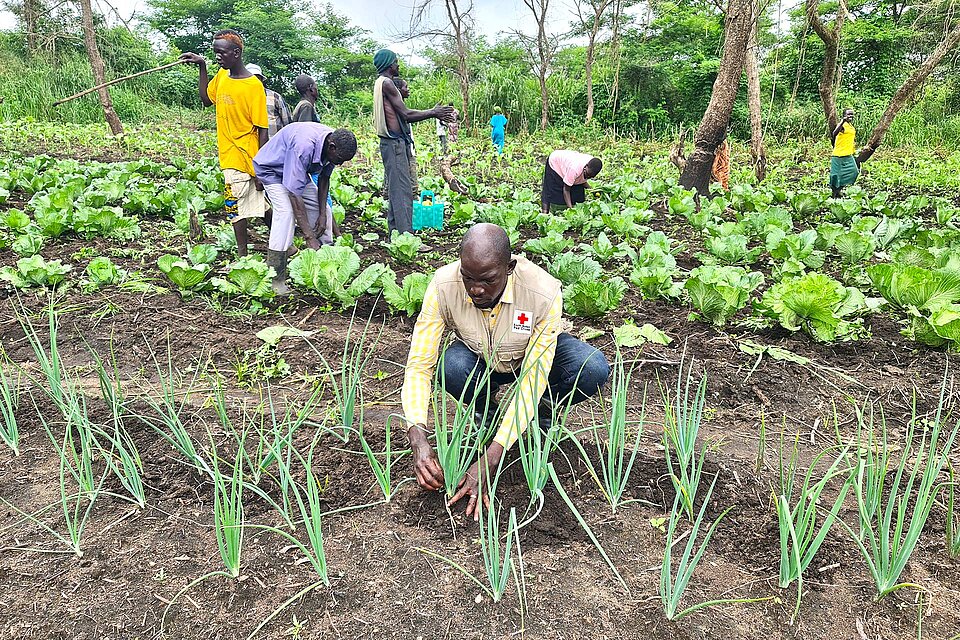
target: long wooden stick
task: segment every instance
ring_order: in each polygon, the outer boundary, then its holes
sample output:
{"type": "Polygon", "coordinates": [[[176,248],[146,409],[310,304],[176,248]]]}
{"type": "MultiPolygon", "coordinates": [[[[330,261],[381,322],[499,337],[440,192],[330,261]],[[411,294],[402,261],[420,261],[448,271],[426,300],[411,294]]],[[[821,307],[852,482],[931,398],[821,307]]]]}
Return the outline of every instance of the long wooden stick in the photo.
{"type": "Polygon", "coordinates": [[[52,103],[54,107],[104,88],[117,83],[166,69],[185,63],[186,61],[179,60],[174,62],[162,65],[154,68],[139,72],[123,77],[114,79],[52,103]]]}

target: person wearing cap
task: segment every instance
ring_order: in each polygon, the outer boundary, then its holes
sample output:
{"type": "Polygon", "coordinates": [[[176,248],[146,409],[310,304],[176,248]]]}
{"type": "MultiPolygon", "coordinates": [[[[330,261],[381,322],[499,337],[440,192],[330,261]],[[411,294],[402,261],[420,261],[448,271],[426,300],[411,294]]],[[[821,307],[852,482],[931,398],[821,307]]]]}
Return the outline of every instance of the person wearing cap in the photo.
{"type": "Polygon", "coordinates": [[[572,150],[554,150],[548,157],[545,163],[541,192],[542,214],[547,215],[552,204],[561,205],[571,208],[577,203],[585,202],[585,189],[588,180],[599,174],[603,165],[601,159],[572,150]]]}
{"type": "Polygon", "coordinates": [[[480,222],[468,229],[461,242],[458,260],[438,269],[426,290],[421,311],[416,322],[407,359],[401,397],[416,478],[422,489],[439,490],[444,486],[444,470],[428,439],[427,424],[435,369],[446,393],[465,405],[475,420],[468,426],[493,439],[469,469],[448,504],[469,496],[466,513],[478,519],[478,500],[487,501],[487,482],[496,472],[506,450],[512,448],[528,427],[549,429],[559,412],[596,394],[610,376],[610,365],[600,351],[561,330],[563,303],[561,282],[522,256],[512,255],[509,237],[501,226],[480,222]],[[514,392],[505,396],[501,412],[494,397],[501,386],[515,385],[514,392]],[[451,331],[456,339],[444,342],[451,331]]]}
{"type": "Polygon", "coordinates": [[[389,205],[387,215],[388,230],[412,233],[413,185],[410,173],[411,158],[410,149],[412,141],[404,131],[402,123],[414,123],[433,118],[447,121],[453,118],[453,108],[438,105],[431,110],[413,110],[408,108],[393,81],[399,74],[399,64],[397,54],[387,49],[379,49],[374,56],[373,61],[379,75],[374,85],[373,97],[374,105],[374,126],[380,141],[381,158],[384,165],[389,205]]]}
{"type": "Polygon", "coordinates": [[[301,98],[300,102],[295,107],[292,117],[294,122],[320,122],[315,106],[318,99],[318,90],[316,81],[310,76],[306,74],[300,74],[294,81],[294,85],[301,98]]]}
{"type": "Polygon", "coordinates": [[[246,67],[248,71],[259,79],[264,86],[265,90],[268,122],[268,127],[267,138],[271,138],[282,128],[293,121],[289,109],[282,96],[278,93],[266,87],[266,79],[260,66],[256,64],[247,64],[246,67]]]}
{"type": "Polygon", "coordinates": [[[179,60],[199,66],[199,96],[204,106],[215,106],[216,111],[218,152],[220,165],[224,178],[224,205],[227,217],[232,224],[236,236],[238,256],[247,255],[249,218],[265,216],[266,202],[262,184],[255,177],[253,158],[267,141],[269,125],[264,87],[260,80],[248,70],[243,62],[244,39],[233,29],[225,29],[213,34],[213,50],[220,69],[213,78],[209,80],[205,59],[197,53],[183,53],[179,60]]]}
{"type": "Polygon", "coordinates": [[[309,248],[317,250],[320,246],[318,223],[325,217],[319,215],[322,206],[326,209],[330,177],[336,167],[353,158],[357,148],[355,135],[347,129],[333,129],[322,124],[309,122],[295,122],[285,127],[261,149],[254,160],[256,175],[262,182],[274,209],[266,263],[274,269],[273,289],[279,296],[291,292],[286,284],[288,250],[292,245],[295,224],[300,226],[309,248]],[[319,175],[317,183],[313,183],[312,175],[319,175]]]}

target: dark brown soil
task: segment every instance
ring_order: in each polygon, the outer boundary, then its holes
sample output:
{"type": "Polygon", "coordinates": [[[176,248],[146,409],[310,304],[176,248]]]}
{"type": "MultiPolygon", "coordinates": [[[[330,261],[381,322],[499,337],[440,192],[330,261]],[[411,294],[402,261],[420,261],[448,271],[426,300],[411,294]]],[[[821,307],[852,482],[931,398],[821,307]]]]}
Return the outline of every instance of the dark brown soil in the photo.
{"type": "MultiPolygon", "coordinates": [[[[629,412],[637,417],[646,390],[646,422],[626,496],[634,501],[612,512],[576,447],[567,442],[553,460],[562,484],[630,589],[622,588],[556,490],[548,484],[543,509],[520,533],[525,587],[523,607],[515,584],[497,604],[463,574],[423,550],[457,561],[484,582],[477,527],[458,505],[448,511],[441,497],[405,481],[390,503],[384,503],[356,437],[344,444],[328,434],[320,436],[314,469],[324,485],[323,504],[331,513],[323,522],[331,583],[292,601],[257,638],[649,638],[653,639],[916,638],[919,612],[924,638],[951,638],[960,632],[960,571],[944,550],[944,506],[938,503],[902,578],[927,589],[919,608],[916,592],[907,588],[875,602],[873,583],[850,535],[835,526],[807,573],[799,621],[790,625],[797,587],[778,588],[779,538],[771,496],[777,473],[781,430],[790,442],[798,432],[803,461],[855,433],[854,402],[882,403],[893,440],[901,441],[915,399],[920,414],[934,410],[948,357],[942,352],[918,348],[901,336],[896,321],[884,315],[869,319],[871,338],[853,343],[820,346],[802,334],[718,330],[686,319],[686,308],[630,297],[603,321],[584,323],[607,331],[593,343],[613,358],[611,330],[627,319],[652,323],[674,338],[670,345],[627,350],[626,357],[637,360],[629,412]],[[659,385],[673,386],[682,360],[708,379],[707,413],[700,439],[709,446],[704,477],[718,479],[707,513],[712,520],[729,507],[684,598],[684,606],[719,598],[770,598],[765,601],[709,607],[673,623],[666,620],[657,594],[665,535],[658,524],[675,500],[661,442],[663,407],[659,385]],[[784,348],[811,359],[807,365],[745,355],[737,346],[741,337],[784,348]],[[761,420],[766,425],[766,450],[759,456],[761,420]]],[[[74,557],[49,533],[18,514],[52,507],[37,517],[62,534],[58,458],[40,416],[62,434],[63,424],[42,386],[24,379],[18,416],[22,435],[21,455],[0,448],[0,631],[1,639],[244,638],[290,598],[318,579],[300,553],[278,534],[250,527],[245,537],[240,578],[212,577],[191,588],[170,607],[161,635],[161,620],[169,602],[194,579],[222,568],[213,528],[214,489],[139,417],[125,421],[143,458],[148,506],[142,510],[117,497],[100,497],[82,538],[83,557],[74,557]]],[[[199,444],[210,438],[227,452],[233,442],[206,401],[218,379],[229,389],[236,421],[242,401],[258,401],[266,382],[237,383],[237,361],[260,344],[253,334],[266,326],[283,324],[316,332],[310,342],[337,368],[352,318],[312,296],[300,295],[264,315],[226,314],[201,297],[185,300],[175,293],[133,294],[110,288],[92,295],[69,289],[56,300],[61,313],[59,343],[66,368],[87,389],[93,420],[109,421],[87,350],[114,355],[133,415],[147,410],[133,398],[157,385],[156,361],[170,360],[186,381],[196,378],[196,389],[182,416],[199,444]]],[[[399,390],[414,320],[386,315],[384,303],[363,299],[356,313],[384,330],[363,379],[365,432],[375,450],[383,450],[385,418],[399,409],[399,390]]],[[[40,373],[17,318],[26,316],[46,337],[45,294],[0,297],[0,343],[10,360],[36,378],[40,373]]],[[[299,407],[325,373],[316,352],[300,339],[285,338],[277,352],[290,367],[290,374],[269,384],[272,397],[299,407]]],[[[515,453],[511,454],[497,495],[502,504],[525,512],[530,499],[515,453]]],[[[399,275],[440,265],[456,246],[456,232],[430,237],[437,251],[412,267],[394,266],[399,275]]],[[[249,524],[281,526],[281,519],[265,500],[248,491],[244,501],[249,524]]],[[[67,240],[46,246],[43,254],[86,266],[70,257],[87,244],[108,255],[110,242],[67,240]]],[[[115,259],[124,268],[146,270],[165,249],[161,246],[115,259]]],[[[294,441],[306,453],[317,429],[303,426],[294,441]]],[[[411,478],[409,459],[402,456],[394,467],[394,482],[411,478]]],[[[320,421],[335,402],[329,386],[313,416],[320,421]]],[[[591,407],[579,407],[573,421],[590,424],[591,407]]],[[[363,260],[387,260],[381,249],[371,245],[363,260]]],[[[278,493],[265,476],[259,485],[275,499],[278,493]]],[[[597,466],[596,446],[586,437],[583,443],[597,466]]],[[[123,495],[120,485],[108,480],[105,489],[123,495]]],[[[857,521],[848,499],[845,521],[857,521]]],[[[406,444],[395,433],[394,448],[406,444]]]]}

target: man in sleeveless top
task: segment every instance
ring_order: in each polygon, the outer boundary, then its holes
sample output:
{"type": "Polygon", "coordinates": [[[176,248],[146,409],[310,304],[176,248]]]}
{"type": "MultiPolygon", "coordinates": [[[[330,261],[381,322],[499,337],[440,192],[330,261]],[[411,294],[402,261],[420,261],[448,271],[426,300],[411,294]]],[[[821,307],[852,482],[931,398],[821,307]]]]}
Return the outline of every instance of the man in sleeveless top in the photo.
{"type": "Polygon", "coordinates": [[[513,446],[532,422],[537,421],[541,430],[550,428],[556,409],[587,399],[597,393],[609,376],[610,366],[601,352],[560,330],[563,302],[560,282],[523,257],[511,255],[509,236],[500,226],[480,222],[469,229],[461,242],[459,260],[439,269],[427,289],[412,338],[401,395],[417,482],[425,489],[440,490],[444,485],[444,471],[427,439],[426,425],[434,370],[439,365],[445,390],[475,413],[475,427],[488,434],[494,418],[499,417],[499,428],[481,459],[470,467],[449,504],[469,496],[466,513],[478,519],[478,499],[488,503],[485,489],[489,478],[495,473],[506,450],[513,446]],[[493,399],[501,385],[517,385],[501,413],[493,399]],[[452,330],[457,338],[439,355],[443,339],[452,330]]]}
{"type": "Polygon", "coordinates": [[[840,123],[832,133],[833,150],[831,158],[830,173],[830,184],[833,198],[841,197],[843,187],[855,184],[859,174],[859,168],[854,154],[856,150],[855,141],[856,130],[853,125],[854,109],[846,108],[840,123]]]}
{"type": "Polygon", "coordinates": [[[374,56],[373,61],[379,75],[374,85],[374,125],[380,141],[380,150],[385,172],[389,204],[387,215],[388,229],[403,232],[412,232],[413,185],[410,173],[410,141],[403,130],[402,121],[410,124],[433,118],[448,121],[453,117],[453,109],[439,105],[429,110],[412,110],[407,108],[400,93],[392,81],[399,75],[399,62],[395,52],[381,48],[374,56]]]}

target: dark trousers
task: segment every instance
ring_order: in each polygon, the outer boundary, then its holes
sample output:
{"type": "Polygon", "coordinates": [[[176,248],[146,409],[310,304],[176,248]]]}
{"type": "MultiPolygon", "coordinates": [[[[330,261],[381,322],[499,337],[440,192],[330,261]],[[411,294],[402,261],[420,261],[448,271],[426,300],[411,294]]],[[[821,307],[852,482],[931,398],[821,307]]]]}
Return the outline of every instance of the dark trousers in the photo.
{"type": "MultiPolygon", "coordinates": [[[[569,401],[574,405],[596,394],[609,377],[610,367],[603,354],[593,347],[566,333],[560,333],[552,366],[548,376],[548,387],[541,399],[541,405],[548,404],[550,411],[554,407],[562,406],[569,401]]],[[[442,362],[446,392],[466,402],[474,401],[475,411],[491,419],[496,410],[494,398],[500,386],[513,383],[517,378],[517,373],[488,372],[487,363],[460,341],[454,341],[444,352],[442,362]],[[477,389],[479,384],[485,382],[484,388],[477,389]]]]}
{"type": "Polygon", "coordinates": [[[409,146],[403,139],[395,138],[380,138],[380,150],[385,172],[385,180],[389,205],[387,213],[388,231],[413,232],[412,223],[413,185],[411,175],[411,158],[409,146]]]}

